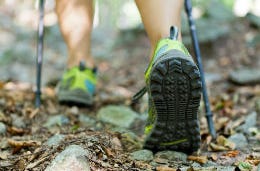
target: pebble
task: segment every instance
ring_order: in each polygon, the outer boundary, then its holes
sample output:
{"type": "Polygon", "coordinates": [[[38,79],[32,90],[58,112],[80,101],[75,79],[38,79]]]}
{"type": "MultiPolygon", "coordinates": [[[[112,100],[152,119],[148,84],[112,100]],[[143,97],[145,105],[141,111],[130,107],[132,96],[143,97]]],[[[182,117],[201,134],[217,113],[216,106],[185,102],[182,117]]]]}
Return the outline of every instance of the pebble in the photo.
{"type": "Polygon", "coordinates": [[[56,156],[54,160],[51,163],[45,170],[46,171],[90,171],[90,168],[88,160],[87,161],[88,152],[80,146],[76,145],[71,145],[66,148],[66,149],[56,156]]]}
{"type": "Polygon", "coordinates": [[[7,130],[6,127],[6,125],[4,123],[0,122],[0,135],[3,134],[5,134],[7,130]]]}
{"type": "Polygon", "coordinates": [[[14,127],[21,128],[25,128],[26,126],[26,125],[23,120],[23,118],[18,116],[14,114],[11,115],[12,120],[12,124],[14,127]]]}
{"type": "Polygon", "coordinates": [[[53,126],[61,126],[69,123],[69,118],[61,114],[60,115],[50,116],[46,122],[45,122],[44,126],[49,128],[53,126]]]}
{"type": "Polygon", "coordinates": [[[132,111],[130,108],[123,106],[117,106],[111,105],[100,109],[98,112],[97,117],[100,120],[104,122],[109,123],[113,125],[125,128],[129,128],[133,123],[138,116],[136,112],[132,111]]]}
{"type": "Polygon", "coordinates": [[[54,135],[48,139],[45,143],[45,145],[50,146],[50,147],[53,146],[57,146],[61,143],[60,142],[64,140],[65,136],[66,135],[59,134],[55,134],[57,135],[54,135]]]}
{"type": "Polygon", "coordinates": [[[240,149],[247,146],[248,144],[248,142],[245,136],[243,135],[245,134],[240,133],[236,133],[238,134],[235,134],[229,137],[228,140],[229,140],[235,143],[236,144],[236,148],[239,149],[240,149]]]}
{"type": "Polygon", "coordinates": [[[149,150],[140,150],[133,152],[130,154],[130,158],[133,160],[144,161],[149,161],[153,160],[153,152],[149,150]]]}

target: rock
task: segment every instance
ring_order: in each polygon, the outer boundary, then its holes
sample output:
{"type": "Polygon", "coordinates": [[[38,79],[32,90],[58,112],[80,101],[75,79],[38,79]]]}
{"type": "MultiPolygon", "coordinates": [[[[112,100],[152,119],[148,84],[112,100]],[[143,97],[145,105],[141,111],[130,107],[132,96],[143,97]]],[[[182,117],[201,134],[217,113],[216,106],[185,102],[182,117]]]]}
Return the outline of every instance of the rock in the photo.
{"type": "Polygon", "coordinates": [[[249,128],[254,127],[256,125],[257,119],[257,113],[255,112],[253,112],[247,116],[245,120],[245,123],[237,128],[236,130],[240,132],[242,132],[247,134],[251,133],[249,131],[249,128]]]}
{"type": "Polygon", "coordinates": [[[96,122],[95,119],[94,119],[83,114],[80,114],[79,119],[80,123],[85,126],[91,126],[95,125],[96,122]]]}
{"type": "Polygon", "coordinates": [[[45,145],[50,146],[58,146],[61,141],[64,140],[65,136],[66,135],[59,134],[55,134],[57,135],[54,135],[48,139],[45,143],[45,145]]]}
{"type": "Polygon", "coordinates": [[[44,126],[49,128],[53,126],[58,126],[56,125],[61,126],[69,123],[69,119],[65,116],[60,114],[61,115],[50,116],[47,121],[48,122],[45,122],[44,126]]]}
{"type": "Polygon", "coordinates": [[[140,150],[138,151],[133,152],[130,154],[130,158],[133,160],[145,161],[149,161],[153,160],[153,155],[152,151],[148,150],[140,150]]]}
{"type": "Polygon", "coordinates": [[[166,160],[175,161],[179,161],[186,162],[187,160],[187,155],[185,153],[172,151],[162,151],[160,152],[159,152],[155,154],[155,158],[168,159],[166,160]]]}
{"type": "Polygon", "coordinates": [[[136,112],[132,111],[130,108],[123,106],[116,106],[110,105],[99,110],[97,116],[98,119],[104,122],[112,124],[116,126],[127,128],[129,128],[138,116],[136,112]]]}
{"type": "Polygon", "coordinates": [[[4,123],[0,122],[0,135],[3,134],[5,134],[7,129],[6,130],[6,125],[4,123]]]}
{"type": "Polygon", "coordinates": [[[87,159],[88,153],[88,151],[77,145],[71,145],[66,148],[66,149],[56,156],[54,160],[51,163],[45,170],[46,171],[86,171],[90,171],[90,168],[89,163],[87,159]]]}
{"type": "Polygon", "coordinates": [[[14,127],[21,128],[25,128],[26,126],[26,125],[23,120],[23,118],[18,116],[14,114],[11,115],[12,120],[12,124],[14,127]]]}
{"type": "Polygon", "coordinates": [[[229,140],[235,143],[236,144],[236,148],[239,149],[244,147],[248,145],[248,142],[245,136],[243,135],[245,134],[239,133],[237,134],[235,134],[229,137],[228,140],[229,140]]]}
{"type": "Polygon", "coordinates": [[[260,83],[260,70],[258,69],[250,69],[245,68],[237,70],[231,72],[229,75],[229,79],[233,82],[237,84],[243,85],[248,84],[253,84],[260,83]]]}

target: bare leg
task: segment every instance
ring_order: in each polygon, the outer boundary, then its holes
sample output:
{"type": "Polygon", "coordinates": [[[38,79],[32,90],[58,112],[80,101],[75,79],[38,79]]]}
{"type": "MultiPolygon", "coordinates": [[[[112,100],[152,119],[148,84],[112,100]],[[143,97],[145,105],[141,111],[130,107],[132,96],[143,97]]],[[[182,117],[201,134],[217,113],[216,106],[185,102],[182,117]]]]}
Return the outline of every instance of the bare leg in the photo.
{"type": "Polygon", "coordinates": [[[56,10],[59,22],[61,32],[64,38],[66,44],[68,48],[69,58],[68,57],[67,67],[70,68],[74,66],[78,66],[80,61],[85,61],[88,67],[93,67],[94,63],[93,59],[91,56],[91,35],[93,19],[94,10],[93,5],[94,5],[93,0],[56,0],[56,10]]]}
{"type": "MultiPolygon", "coordinates": [[[[177,26],[180,31],[181,23],[181,12],[183,5],[183,0],[135,0],[143,21],[146,30],[151,44],[151,52],[150,57],[152,57],[154,50],[156,47],[157,42],[162,38],[170,37],[169,36],[170,25],[171,26],[177,26]]],[[[181,40],[181,34],[179,34],[179,40],[181,40]]]]}

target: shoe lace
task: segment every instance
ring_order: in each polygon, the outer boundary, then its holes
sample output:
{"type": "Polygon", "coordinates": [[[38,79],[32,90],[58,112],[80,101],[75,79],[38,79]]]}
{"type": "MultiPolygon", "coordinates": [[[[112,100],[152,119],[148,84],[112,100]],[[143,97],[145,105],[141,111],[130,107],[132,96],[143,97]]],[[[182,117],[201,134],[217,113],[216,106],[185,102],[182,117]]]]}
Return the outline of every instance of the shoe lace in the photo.
{"type": "Polygon", "coordinates": [[[144,87],[137,92],[132,98],[132,103],[137,103],[140,98],[147,92],[147,87],[146,86],[144,87]]]}

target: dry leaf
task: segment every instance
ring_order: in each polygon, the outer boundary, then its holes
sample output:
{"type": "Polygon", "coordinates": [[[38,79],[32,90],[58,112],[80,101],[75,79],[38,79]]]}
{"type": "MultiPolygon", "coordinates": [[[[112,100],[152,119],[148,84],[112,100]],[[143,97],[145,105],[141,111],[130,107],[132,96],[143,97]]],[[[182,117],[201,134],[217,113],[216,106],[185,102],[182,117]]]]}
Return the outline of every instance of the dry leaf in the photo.
{"type": "Polygon", "coordinates": [[[157,168],[156,166],[156,171],[178,171],[176,169],[168,167],[169,166],[158,166],[157,168]]]}
{"type": "Polygon", "coordinates": [[[18,141],[10,139],[8,139],[8,144],[14,148],[13,153],[19,152],[22,148],[32,147],[41,145],[41,143],[37,141],[27,140],[29,141],[18,141]]]}
{"type": "Polygon", "coordinates": [[[13,135],[22,135],[29,132],[28,130],[25,130],[21,128],[11,127],[9,127],[8,130],[9,133],[13,135]]]}
{"type": "Polygon", "coordinates": [[[215,161],[219,158],[218,157],[216,153],[212,153],[210,157],[213,161],[215,161]]]}
{"type": "Polygon", "coordinates": [[[104,150],[107,156],[110,157],[114,157],[114,154],[110,148],[104,148],[104,150]]]}
{"type": "Polygon", "coordinates": [[[199,163],[204,164],[208,161],[207,156],[188,156],[188,158],[186,159],[190,160],[195,161],[199,163]]]}
{"type": "Polygon", "coordinates": [[[30,112],[29,117],[31,119],[32,119],[38,114],[39,110],[39,108],[38,108],[34,109],[34,110],[30,112]]]}
{"type": "Polygon", "coordinates": [[[229,149],[221,145],[218,145],[214,143],[210,143],[210,146],[213,151],[226,151],[229,149]]]}
{"type": "Polygon", "coordinates": [[[233,150],[235,151],[230,151],[222,155],[225,156],[232,157],[236,157],[240,152],[237,150],[233,150]]]}
{"type": "Polygon", "coordinates": [[[223,136],[221,135],[217,137],[217,144],[220,145],[221,145],[231,150],[235,149],[235,145],[236,147],[235,143],[234,143],[231,141],[230,141],[223,136]]]}
{"type": "Polygon", "coordinates": [[[250,155],[249,157],[248,155],[245,161],[253,165],[258,166],[256,165],[260,164],[260,158],[253,155],[250,155]]]}
{"type": "Polygon", "coordinates": [[[216,130],[219,130],[226,126],[226,125],[230,119],[231,118],[226,117],[223,117],[219,118],[216,122],[216,127],[215,125],[216,130]]]}
{"type": "Polygon", "coordinates": [[[247,162],[253,165],[258,166],[260,164],[260,160],[258,159],[246,159],[245,162],[247,162]]]}

